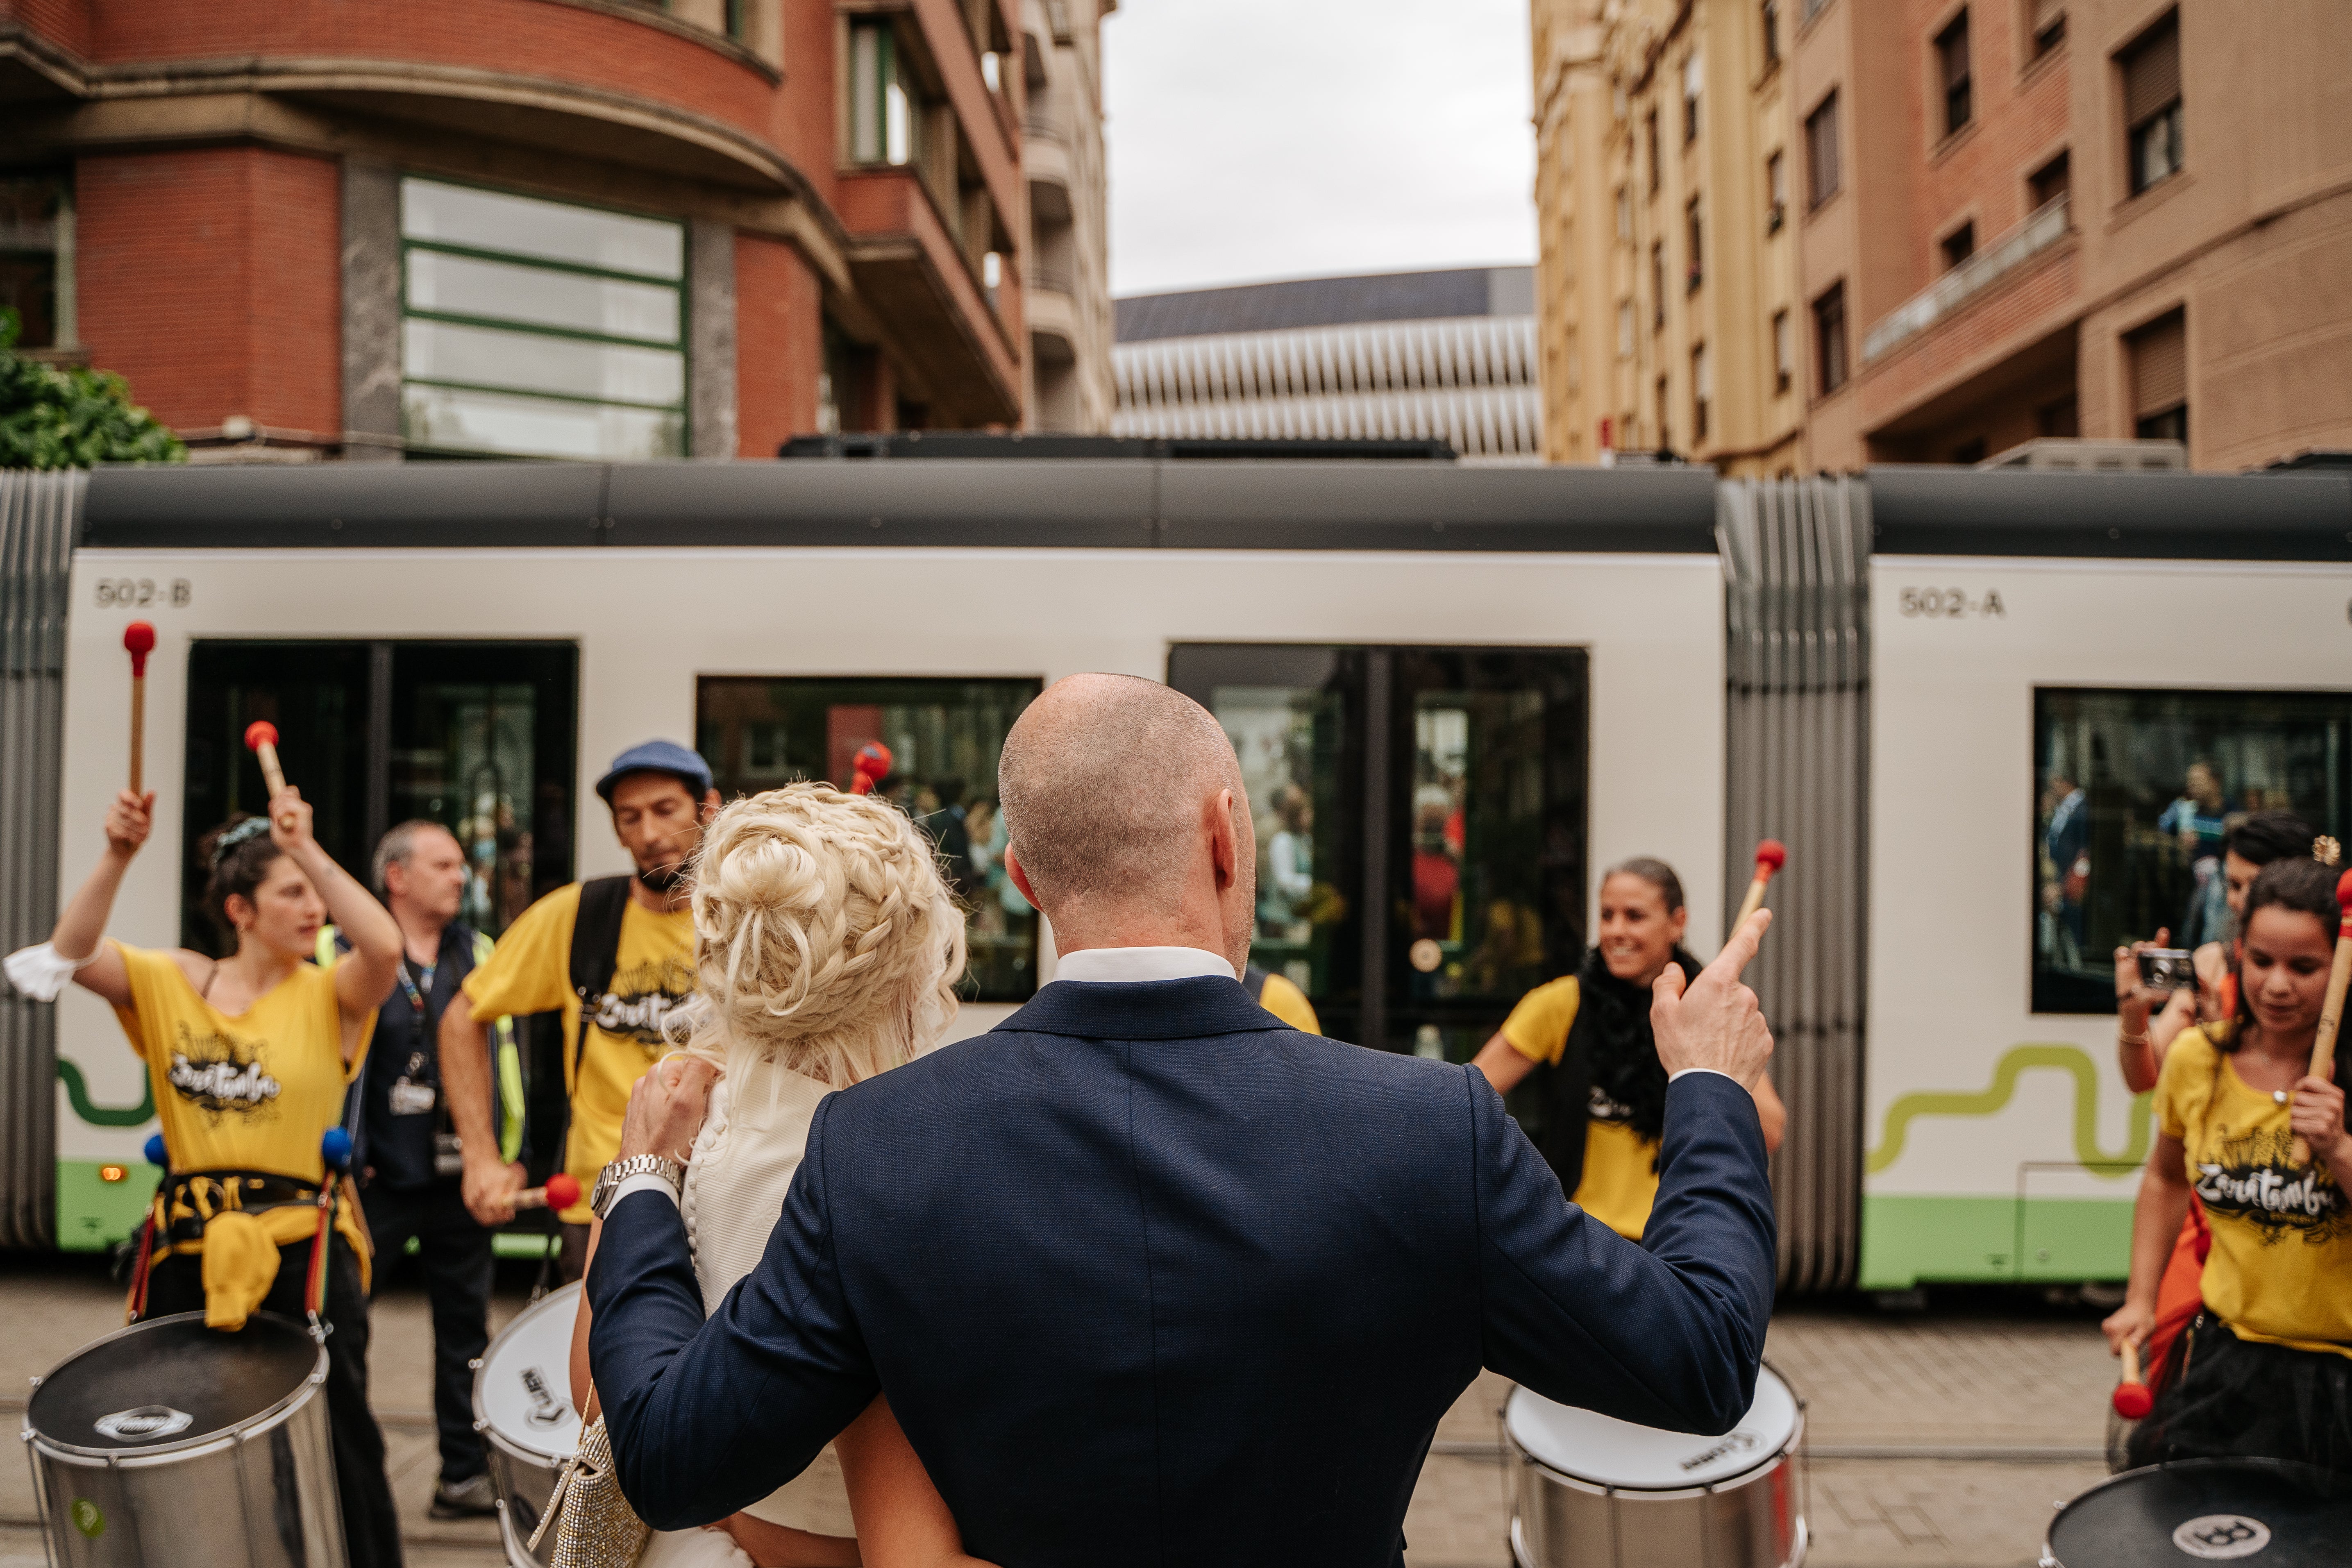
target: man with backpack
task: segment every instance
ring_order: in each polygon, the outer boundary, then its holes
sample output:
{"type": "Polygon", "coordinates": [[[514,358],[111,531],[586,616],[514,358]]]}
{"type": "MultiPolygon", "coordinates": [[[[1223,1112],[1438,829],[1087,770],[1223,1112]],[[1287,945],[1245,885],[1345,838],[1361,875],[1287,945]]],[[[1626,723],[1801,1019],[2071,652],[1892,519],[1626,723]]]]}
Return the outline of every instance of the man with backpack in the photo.
{"type": "MultiPolygon", "coordinates": [[[[685,872],[720,800],[706,762],[685,745],[654,740],[623,752],[594,787],[610,808],[616,835],[635,863],[633,874],[572,884],[536,901],[511,923],[488,963],[473,971],[443,1015],[439,1043],[444,1089],[462,1151],[464,1202],[478,1222],[491,1226],[510,1220],[524,1177],[520,1165],[504,1161],[492,1125],[488,1026],[513,1015],[562,1011],[564,1083],[571,1113],[562,1163],[586,1193],[617,1152],[624,1112],[635,1082],[666,1049],[662,1023],[694,990],[693,929],[685,872]]],[[[583,1267],[591,1213],[584,1200],[562,1215],[564,1279],[577,1279],[583,1267]]]]}

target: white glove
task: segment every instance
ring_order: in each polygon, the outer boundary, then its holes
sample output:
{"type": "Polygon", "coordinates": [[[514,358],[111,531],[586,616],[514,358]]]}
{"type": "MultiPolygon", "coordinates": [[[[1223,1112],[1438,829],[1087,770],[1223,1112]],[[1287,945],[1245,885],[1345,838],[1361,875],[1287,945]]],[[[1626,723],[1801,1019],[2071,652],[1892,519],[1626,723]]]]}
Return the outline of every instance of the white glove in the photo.
{"type": "Polygon", "coordinates": [[[24,996],[38,1002],[54,1002],[78,971],[95,960],[98,951],[79,961],[68,959],[58,953],[52,943],[45,942],[10,953],[0,965],[10,984],[24,996]]]}

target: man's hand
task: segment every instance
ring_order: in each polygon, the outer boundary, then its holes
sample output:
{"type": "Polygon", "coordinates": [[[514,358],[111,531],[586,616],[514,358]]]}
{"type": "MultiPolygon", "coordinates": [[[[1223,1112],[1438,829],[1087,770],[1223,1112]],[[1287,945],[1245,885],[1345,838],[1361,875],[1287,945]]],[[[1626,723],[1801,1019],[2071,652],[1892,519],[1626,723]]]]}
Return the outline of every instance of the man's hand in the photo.
{"type": "Polygon", "coordinates": [[[502,1163],[493,1152],[478,1157],[468,1154],[464,1158],[460,1193],[466,1207],[478,1224],[488,1228],[510,1222],[516,1212],[513,1197],[524,1187],[525,1173],[522,1163],[502,1163]]]}
{"type": "Polygon", "coordinates": [[[1756,952],[1771,919],[1770,910],[1759,910],[1734,933],[1715,960],[1686,987],[1680,967],[1670,963],[1654,984],[1652,1022],[1659,1058],[1669,1074],[1702,1068],[1725,1073],[1752,1090],[1770,1058],[1774,1044],[1753,992],[1740,983],[1740,974],[1756,952]]]}
{"type": "Polygon", "coordinates": [[[719,1075],[717,1069],[699,1058],[676,1055],[657,1062],[635,1084],[626,1110],[618,1157],[625,1159],[644,1154],[661,1154],[685,1165],[708,1108],[710,1089],[719,1075]]]}

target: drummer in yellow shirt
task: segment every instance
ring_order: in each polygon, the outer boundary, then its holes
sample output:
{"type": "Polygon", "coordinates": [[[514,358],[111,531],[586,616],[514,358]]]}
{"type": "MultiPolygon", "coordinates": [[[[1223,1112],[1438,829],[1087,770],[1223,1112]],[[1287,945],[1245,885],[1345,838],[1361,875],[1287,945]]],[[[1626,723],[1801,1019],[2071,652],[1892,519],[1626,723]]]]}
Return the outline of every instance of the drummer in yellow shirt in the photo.
{"type": "MultiPolygon", "coordinates": [[[[1498,1091],[1507,1095],[1539,1067],[1544,1115],[1538,1145],[1575,1203],[1623,1237],[1639,1241],[1658,1188],[1657,1158],[1668,1077],[1658,1058],[1649,1020],[1653,984],[1672,962],[1694,980],[1703,966],[1680,946],[1688,919],[1679,879],[1664,861],[1638,858],[1611,870],[1601,881],[1598,942],[1575,973],[1528,992],[1472,1062],[1498,1091]]],[[[1788,1114],[1768,1078],[1759,1078],[1753,1090],[1768,1150],[1780,1146],[1788,1114]]]]}
{"type": "MultiPolygon", "coordinates": [[[[635,1083],[667,1049],[663,1019],[694,990],[693,931],[688,869],[721,801],[702,757],[677,743],[654,740],[622,752],[595,787],[611,810],[614,831],[635,864],[632,876],[563,887],[532,903],[502,934],[489,961],[470,973],[444,1013],[439,1039],[444,1085],[462,1153],[464,1202],[478,1222],[492,1226],[511,1219],[523,1167],[502,1163],[492,1121],[487,1026],[507,1016],[561,1010],[563,1019],[565,1087],[572,1107],[562,1165],[587,1194],[619,1148],[623,1115],[635,1083]],[[585,920],[599,952],[584,955],[603,982],[590,1010],[573,984],[575,935],[585,920]]],[[[591,1213],[583,1200],[562,1215],[563,1273],[575,1279],[584,1268],[591,1213]]]]}
{"type": "Polygon", "coordinates": [[[36,994],[53,994],[66,976],[109,1002],[147,1068],[168,1167],[152,1205],[149,1256],[131,1309],[148,1319],[202,1310],[209,1328],[234,1332],[258,1310],[301,1320],[315,1306],[327,1334],[326,1403],[344,1539],[351,1563],[367,1568],[401,1563],[399,1527],[367,1390],[369,1240],[347,1178],[340,1182],[319,1301],[310,1283],[321,1184],[339,1181],[327,1168],[320,1141],[340,1121],[347,1086],[361,1071],[379,1005],[393,984],[403,941],[394,917],[316,843],[310,806],[290,787],[269,800],[267,816],[236,818],[205,836],[198,855],[208,874],[204,903],[233,950],[219,960],[186,949],[144,950],[101,939],[124,873],[151,832],[153,795],[121,792],[107,812],[105,855],[60,917],[48,945],[10,959],[9,975],[36,994]],[[323,967],[310,962],[328,918],[342,928],[352,949],[323,967]],[[34,955],[46,976],[26,976],[18,964],[34,955]]]}

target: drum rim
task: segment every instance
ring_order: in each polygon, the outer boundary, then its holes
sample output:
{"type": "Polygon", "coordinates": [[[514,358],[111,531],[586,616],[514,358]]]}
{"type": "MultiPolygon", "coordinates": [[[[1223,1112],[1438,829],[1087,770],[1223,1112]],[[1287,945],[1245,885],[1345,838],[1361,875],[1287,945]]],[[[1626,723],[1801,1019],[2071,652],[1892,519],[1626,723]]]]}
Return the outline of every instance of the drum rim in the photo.
{"type": "Polygon", "coordinates": [[[2044,1531],[2041,1562],[2047,1568],[2062,1568],[2061,1560],[2054,1555],[2054,1534],[2057,1526],[2075,1506],[2097,1493],[2121,1483],[2163,1472],[2215,1468],[2268,1469],[2288,1474],[2316,1470],[2317,1467],[2268,1456],[2226,1457],[2204,1456],[2140,1467],[2109,1475],[2060,1505],[2044,1531]]]}
{"type": "MultiPolygon", "coordinates": [[[[32,1423],[32,1400],[28,1398],[22,1419],[27,1446],[62,1459],[93,1459],[115,1468],[132,1468],[160,1458],[180,1458],[215,1447],[234,1447],[279,1424],[323,1387],[330,1360],[324,1344],[313,1340],[316,1356],[310,1371],[289,1393],[254,1415],[229,1426],[186,1438],[130,1449],[89,1447],[47,1434],[32,1423]]],[[[82,1345],[52,1366],[40,1381],[44,1386],[60,1370],[105,1345],[148,1329],[173,1322],[204,1321],[205,1313],[198,1310],[148,1319],[124,1327],[82,1345]]],[[[307,1338],[312,1338],[303,1325],[278,1313],[255,1312],[250,1317],[287,1325],[307,1338]]]]}
{"type": "MultiPolygon", "coordinates": [[[[541,1308],[569,1291],[584,1291],[584,1281],[571,1281],[557,1287],[529,1305],[504,1327],[485,1348],[475,1373],[469,1397],[476,1430],[490,1441],[514,1453],[518,1458],[548,1460],[559,1464],[577,1449],[559,1451],[526,1447],[506,1436],[491,1422],[482,1396],[488,1373],[501,1345],[509,1339],[520,1325],[537,1313],[541,1308]]],[[[572,1406],[577,1416],[579,1406],[572,1406]]]]}
{"type": "MultiPolygon", "coordinates": [[[[1795,1408],[1794,1421],[1788,1439],[1748,1468],[1732,1473],[1717,1481],[1664,1487],[1607,1483],[1570,1475],[1525,1448],[1511,1432],[1507,1415],[1502,1424],[1504,1441],[1523,1464],[1546,1477],[1586,1494],[1603,1497],[1626,1494],[1652,1500],[1671,1500],[1705,1496],[1743,1487],[1791,1458],[1801,1458],[1809,1418],[1809,1404],[1792,1383],[1768,1361],[1759,1360],[1759,1371],[1768,1372],[1789,1392],[1795,1408]]],[[[1516,1395],[1525,1385],[1514,1384],[1511,1394],[1516,1395]]]]}

